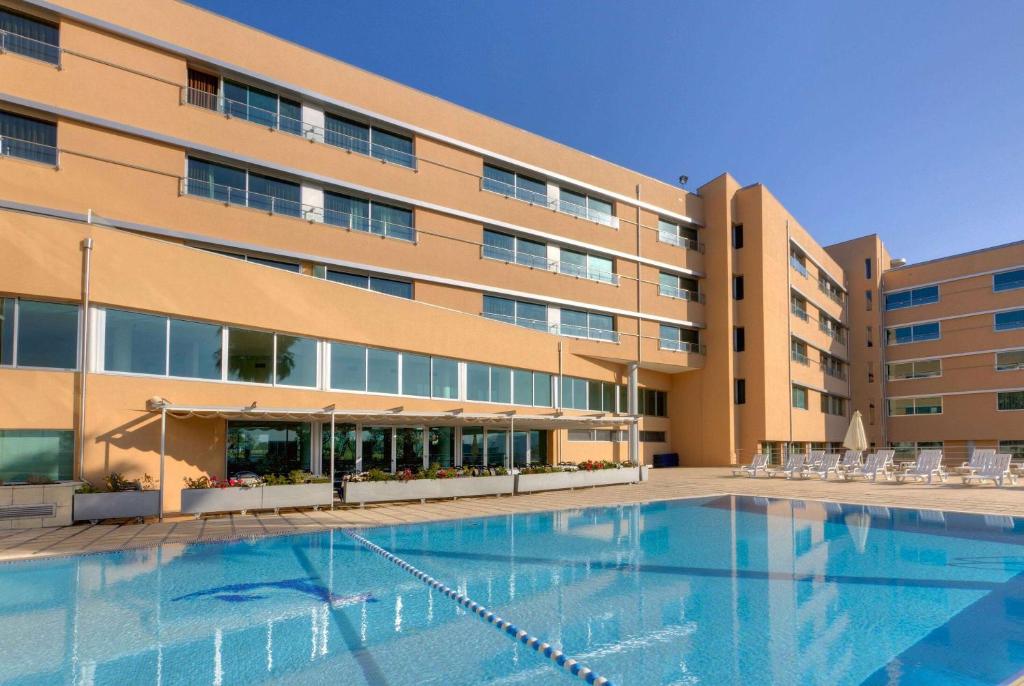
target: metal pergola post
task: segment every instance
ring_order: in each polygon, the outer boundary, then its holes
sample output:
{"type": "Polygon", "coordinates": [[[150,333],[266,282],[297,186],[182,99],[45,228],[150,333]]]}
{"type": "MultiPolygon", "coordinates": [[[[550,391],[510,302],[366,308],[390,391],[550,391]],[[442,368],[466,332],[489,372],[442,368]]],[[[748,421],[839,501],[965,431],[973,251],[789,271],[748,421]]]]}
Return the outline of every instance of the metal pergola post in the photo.
{"type": "Polygon", "coordinates": [[[331,415],[330,442],[330,473],[332,498],[331,509],[334,510],[335,469],[335,412],[332,410],[331,415]]]}
{"type": "Polygon", "coordinates": [[[160,449],[159,476],[159,521],[163,521],[164,515],[165,472],[166,440],[166,431],[167,413],[166,406],[161,408],[161,426],[160,449]]]}

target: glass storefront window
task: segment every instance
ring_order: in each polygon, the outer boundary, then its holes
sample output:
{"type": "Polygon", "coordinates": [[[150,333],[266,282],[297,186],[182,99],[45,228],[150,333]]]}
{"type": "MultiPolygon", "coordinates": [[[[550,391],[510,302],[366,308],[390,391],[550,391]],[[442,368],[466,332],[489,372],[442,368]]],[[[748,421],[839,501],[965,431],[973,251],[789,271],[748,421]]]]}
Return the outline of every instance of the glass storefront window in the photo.
{"type": "Polygon", "coordinates": [[[330,388],[338,390],[345,390],[366,391],[366,348],[362,346],[340,343],[331,343],[330,348],[331,359],[330,378],[330,388]]]}
{"type": "Polygon", "coordinates": [[[431,361],[429,356],[407,353],[402,354],[402,394],[404,395],[430,397],[431,378],[430,373],[431,361]]]}
{"type": "MultiPolygon", "coordinates": [[[[336,482],[345,474],[356,472],[356,426],[352,424],[335,424],[335,472],[336,482]]],[[[321,457],[322,471],[324,475],[329,476],[330,472],[330,438],[331,424],[327,422],[322,424],[321,435],[322,450],[321,457]]]]}
{"type": "Polygon", "coordinates": [[[513,403],[520,405],[533,405],[533,375],[530,371],[518,370],[513,370],[513,403]]]}
{"type": "Polygon", "coordinates": [[[229,421],[227,432],[227,475],[232,478],[243,472],[251,472],[261,476],[270,474],[285,475],[294,470],[308,470],[310,466],[310,425],[305,423],[284,422],[229,421]]]}
{"type": "Polygon", "coordinates": [[[108,309],[105,316],[104,345],[104,369],[110,371],[157,375],[166,375],[166,352],[167,318],[153,315],[108,309]]]}
{"type": "Polygon", "coordinates": [[[451,427],[430,427],[428,431],[428,456],[430,465],[437,465],[443,468],[448,468],[454,466],[455,454],[455,429],[451,427]]]}
{"type": "Polygon", "coordinates": [[[317,342],[313,339],[278,334],[276,338],[276,382],[285,385],[308,387],[317,387],[317,342]]]}
{"type": "Polygon", "coordinates": [[[368,361],[367,390],[371,392],[394,394],[398,394],[398,353],[394,351],[370,348],[368,352],[368,361]]]}
{"type": "Polygon", "coordinates": [[[267,384],[271,383],[274,352],[274,335],[268,332],[229,328],[227,380],[267,384]]]}
{"type": "Polygon", "coordinates": [[[473,401],[488,401],[490,397],[489,394],[489,382],[490,369],[488,365],[469,363],[467,365],[467,399],[473,401]]]}
{"type": "Polygon", "coordinates": [[[391,471],[391,456],[392,434],[391,427],[364,427],[362,431],[362,468],[364,472],[374,469],[386,471],[391,471]]]}
{"type": "Polygon", "coordinates": [[[504,403],[511,403],[511,369],[504,367],[491,367],[490,372],[490,398],[491,402],[504,403]]]}
{"type": "Polygon", "coordinates": [[[465,466],[484,466],[484,450],[483,445],[484,431],[482,427],[464,427],[462,430],[462,464],[465,466]]]}
{"type": "Polygon", "coordinates": [[[534,382],[534,402],[535,406],[552,407],[552,376],[549,374],[535,372],[533,376],[534,382]]]}
{"type": "Polygon", "coordinates": [[[442,358],[432,358],[432,394],[434,398],[457,399],[459,390],[458,385],[458,361],[442,358]]]}
{"type": "Polygon", "coordinates": [[[74,443],[74,432],[70,430],[0,430],[0,482],[7,483],[25,482],[29,477],[43,477],[56,481],[73,479],[74,443]]]}
{"type": "Polygon", "coordinates": [[[486,434],[487,454],[486,460],[487,466],[494,467],[498,467],[505,466],[507,457],[507,446],[508,432],[501,430],[496,431],[490,430],[486,434]]]}
{"type": "Polygon", "coordinates": [[[418,427],[398,427],[395,432],[396,452],[396,472],[402,472],[407,469],[414,473],[423,469],[423,430],[418,427]]]}

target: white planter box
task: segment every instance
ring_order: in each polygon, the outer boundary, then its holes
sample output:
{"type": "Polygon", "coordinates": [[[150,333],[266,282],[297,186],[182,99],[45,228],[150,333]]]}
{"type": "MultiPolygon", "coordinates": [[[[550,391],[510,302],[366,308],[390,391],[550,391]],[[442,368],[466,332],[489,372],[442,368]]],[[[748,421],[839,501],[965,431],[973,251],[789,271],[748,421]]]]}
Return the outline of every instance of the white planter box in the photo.
{"type": "Polygon", "coordinates": [[[346,482],[344,486],[343,502],[348,503],[360,503],[464,497],[503,494],[513,494],[515,484],[515,477],[511,475],[505,476],[465,477],[450,479],[416,479],[405,482],[401,481],[365,482],[346,482]]]}
{"type": "Polygon", "coordinates": [[[262,487],[226,487],[224,488],[194,489],[181,489],[181,513],[198,515],[213,512],[227,512],[255,510],[262,507],[262,487]]]}
{"type": "Polygon", "coordinates": [[[159,516],[160,492],[155,490],[140,490],[102,493],[78,493],[74,495],[73,515],[75,521],[97,521],[105,519],[159,516]]]}
{"type": "Polygon", "coordinates": [[[318,483],[266,486],[262,486],[262,502],[261,506],[263,509],[296,507],[309,507],[330,506],[333,502],[333,488],[330,482],[318,483]]]}
{"type": "Polygon", "coordinates": [[[517,476],[516,492],[520,493],[590,487],[597,486],[635,483],[640,481],[640,468],[634,468],[607,469],[592,471],[581,470],[569,472],[560,472],[533,474],[521,474],[517,476]]]}

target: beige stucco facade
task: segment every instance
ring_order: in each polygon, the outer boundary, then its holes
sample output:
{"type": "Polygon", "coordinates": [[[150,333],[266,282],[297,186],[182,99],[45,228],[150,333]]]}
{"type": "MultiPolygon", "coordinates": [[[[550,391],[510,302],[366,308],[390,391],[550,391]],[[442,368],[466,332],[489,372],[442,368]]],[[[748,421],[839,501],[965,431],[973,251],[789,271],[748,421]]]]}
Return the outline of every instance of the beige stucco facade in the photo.
{"type": "MultiPolygon", "coordinates": [[[[78,363],[70,369],[35,368],[10,361],[0,367],[0,431],[71,430],[76,438],[75,476],[95,480],[114,470],[132,477],[152,472],[159,452],[159,416],[146,408],[152,396],[189,406],[304,408],[494,415],[605,418],[587,441],[567,427],[542,428],[543,460],[629,459],[631,441],[610,432],[638,426],[634,458],[649,464],[658,453],[678,453],[682,464],[712,466],[746,459],[757,450],[841,443],[852,409],[863,411],[871,442],[1024,440],[1010,413],[984,414],[971,394],[949,395],[944,412],[963,412],[957,435],[941,417],[886,418],[885,362],[884,329],[919,312],[883,313],[883,292],[955,277],[922,316],[952,316],[1020,303],[1020,292],[994,295],[955,275],[1024,264],[1020,247],[889,271],[889,255],[876,235],[825,248],[760,184],[744,187],[726,173],[692,192],[612,164],[177,1],[114,3],[80,0],[43,3],[9,1],[5,7],[59,27],[59,64],[11,52],[0,55],[0,111],[55,125],[52,163],[5,152],[0,161],[0,298],[78,304],[85,337],[77,335],[78,363]],[[316,341],[316,383],[304,387],[111,371],[105,359],[103,328],[106,310],[121,310],[316,341]],[[336,342],[461,361],[457,397],[334,390],[326,359],[336,342]],[[466,376],[474,363],[551,375],[552,400],[546,405],[469,401],[466,376]],[[410,241],[325,221],[331,192],[409,213],[410,241]],[[329,114],[407,141],[411,152],[385,162],[373,147],[331,144],[323,123],[329,114]],[[225,83],[244,84],[300,109],[291,131],[283,114],[253,122],[250,110],[226,112],[225,83]],[[241,200],[196,192],[195,161],[241,170],[241,200]],[[489,297],[543,306],[545,320],[531,329],[484,316],[489,297]],[[485,244],[485,231],[498,232],[544,251],[544,260],[497,259],[485,244]],[[405,283],[410,299],[324,279],[327,269],[405,283]],[[284,211],[268,211],[254,201],[253,178],[279,181],[297,194],[284,211]],[[540,183],[543,193],[506,192],[485,177],[485,165],[540,183]],[[569,403],[561,392],[566,377],[587,380],[588,402],[569,403]],[[212,100],[193,97],[188,86],[197,73],[217,84],[212,100]],[[661,392],[658,409],[629,403],[631,371],[638,393],[661,392]],[[612,322],[611,328],[569,325],[567,314],[612,322]],[[213,251],[296,265],[289,272],[213,251]],[[579,255],[612,271],[565,268],[579,255]],[[593,199],[581,218],[564,193],[593,199]]],[[[174,510],[183,476],[226,475],[227,419],[171,419],[168,434],[167,508],[174,510]]],[[[1024,386],[1013,374],[957,375],[952,362],[941,380],[901,381],[900,394],[959,393],[980,383],[1024,386]]],[[[1023,344],[1020,333],[986,333],[921,344],[914,357],[1023,344]]],[[[325,469],[314,444],[309,468],[325,469]]]]}

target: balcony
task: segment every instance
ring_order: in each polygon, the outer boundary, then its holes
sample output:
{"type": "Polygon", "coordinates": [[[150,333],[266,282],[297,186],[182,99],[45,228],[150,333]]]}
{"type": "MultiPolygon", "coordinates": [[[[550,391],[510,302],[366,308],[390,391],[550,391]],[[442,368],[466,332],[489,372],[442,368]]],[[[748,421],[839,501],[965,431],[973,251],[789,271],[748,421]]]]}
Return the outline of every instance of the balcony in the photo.
{"type": "Polygon", "coordinates": [[[845,345],[846,341],[846,337],[845,332],[841,329],[833,328],[824,322],[819,322],[819,330],[827,335],[834,340],[845,345]]]}
{"type": "Polygon", "coordinates": [[[818,287],[820,291],[827,295],[829,299],[843,307],[845,305],[844,301],[841,295],[837,294],[825,281],[819,281],[818,287]]]}
{"type": "Polygon", "coordinates": [[[181,194],[218,201],[226,205],[231,205],[259,210],[271,214],[292,217],[315,223],[322,223],[347,229],[364,232],[388,238],[410,242],[416,242],[416,231],[413,227],[364,216],[352,214],[301,203],[296,201],[258,193],[235,187],[194,179],[181,179],[181,194]]]}
{"type": "Polygon", "coordinates": [[[267,110],[198,89],[187,87],[182,89],[182,103],[223,114],[227,117],[234,117],[305,138],[311,141],[320,142],[352,152],[413,169],[417,167],[417,158],[409,152],[372,142],[367,138],[356,137],[286,116],[273,111],[267,110]]]}
{"type": "Polygon", "coordinates": [[[482,190],[525,202],[532,205],[539,206],[615,228],[620,227],[618,218],[610,214],[593,210],[585,206],[549,197],[547,195],[495,179],[482,177],[480,186],[482,190]]]}
{"type": "Polygon", "coordinates": [[[41,41],[8,31],[0,30],[0,54],[7,53],[17,54],[48,63],[60,67],[62,51],[60,46],[41,41]]]}
{"type": "Polygon", "coordinates": [[[505,314],[486,312],[482,312],[481,316],[494,320],[522,327],[544,332],[552,333],[556,333],[554,325],[550,325],[547,321],[529,319],[505,314]]]}
{"type": "Polygon", "coordinates": [[[659,284],[659,295],[675,299],[684,300],[704,304],[704,295],[695,291],[680,288],[664,284],[659,284]]]}
{"type": "Polygon", "coordinates": [[[0,137],[0,157],[11,157],[40,163],[56,167],[58,163],[58,151],[56,147],[29,141],[8,137],[0,137]]]}
{"type": "Polygon", "coordinates": [[[482,257],[511,264],[516,264],[534,269],[542,270],[613,285],[619,285],[619,276],[613,273],[597,270],[593,270],[583,266],[550,259],[546,257],[517,251],[497,246],[484,245],[480,247],[482,257]]]}
{"type": "Polygon", "coordinates": [[[807,355],[796,350],[791,350],[791,359],[795,362],[804,366],[810,366],[810,359],[807,355]]]}
{"type": "Polygon", "coordinates": [[[664,231],[659,230],[658,235],[658,241],[664,243],[691,250],[704,253],[704,245],[696,241],[686,237],[664,231]]]}
{"type": "Polygon", "coordinates": [[[791,313],[804,321],[809,321],[809,315],[806,309],[801,308],[796,305],[791,305],[791,313]]]}
{"type": "Polygon", "coordinates": [[[845,381],[847,377],[842,368],[833,364],[822,362],[820,365],[821,370],[827,375],[840,380],[845,381]]]}
{"type": "Polygon", "coordinates": [[[791,255],[790,258],[790,263],[791,267],[805,278],[809,277],[809,273],[805,265],[795,256],[791,255]]]}
{"type": "Polygon", "coordinates": [[[594,328],[586,326],[560,323],[554,326],[554,332],[562,336],[615,343],[619,343],[619,335],[617,331],[594,328]]]}
{"type": "Polygon", "coordinates": [[[700,344],[687,341],[668,339],[663,339],[659,338],[658,346],[660,350],[664,350],[672,352],[676,352],[700,354],[705,354],[705,346],[700,344]]]}

